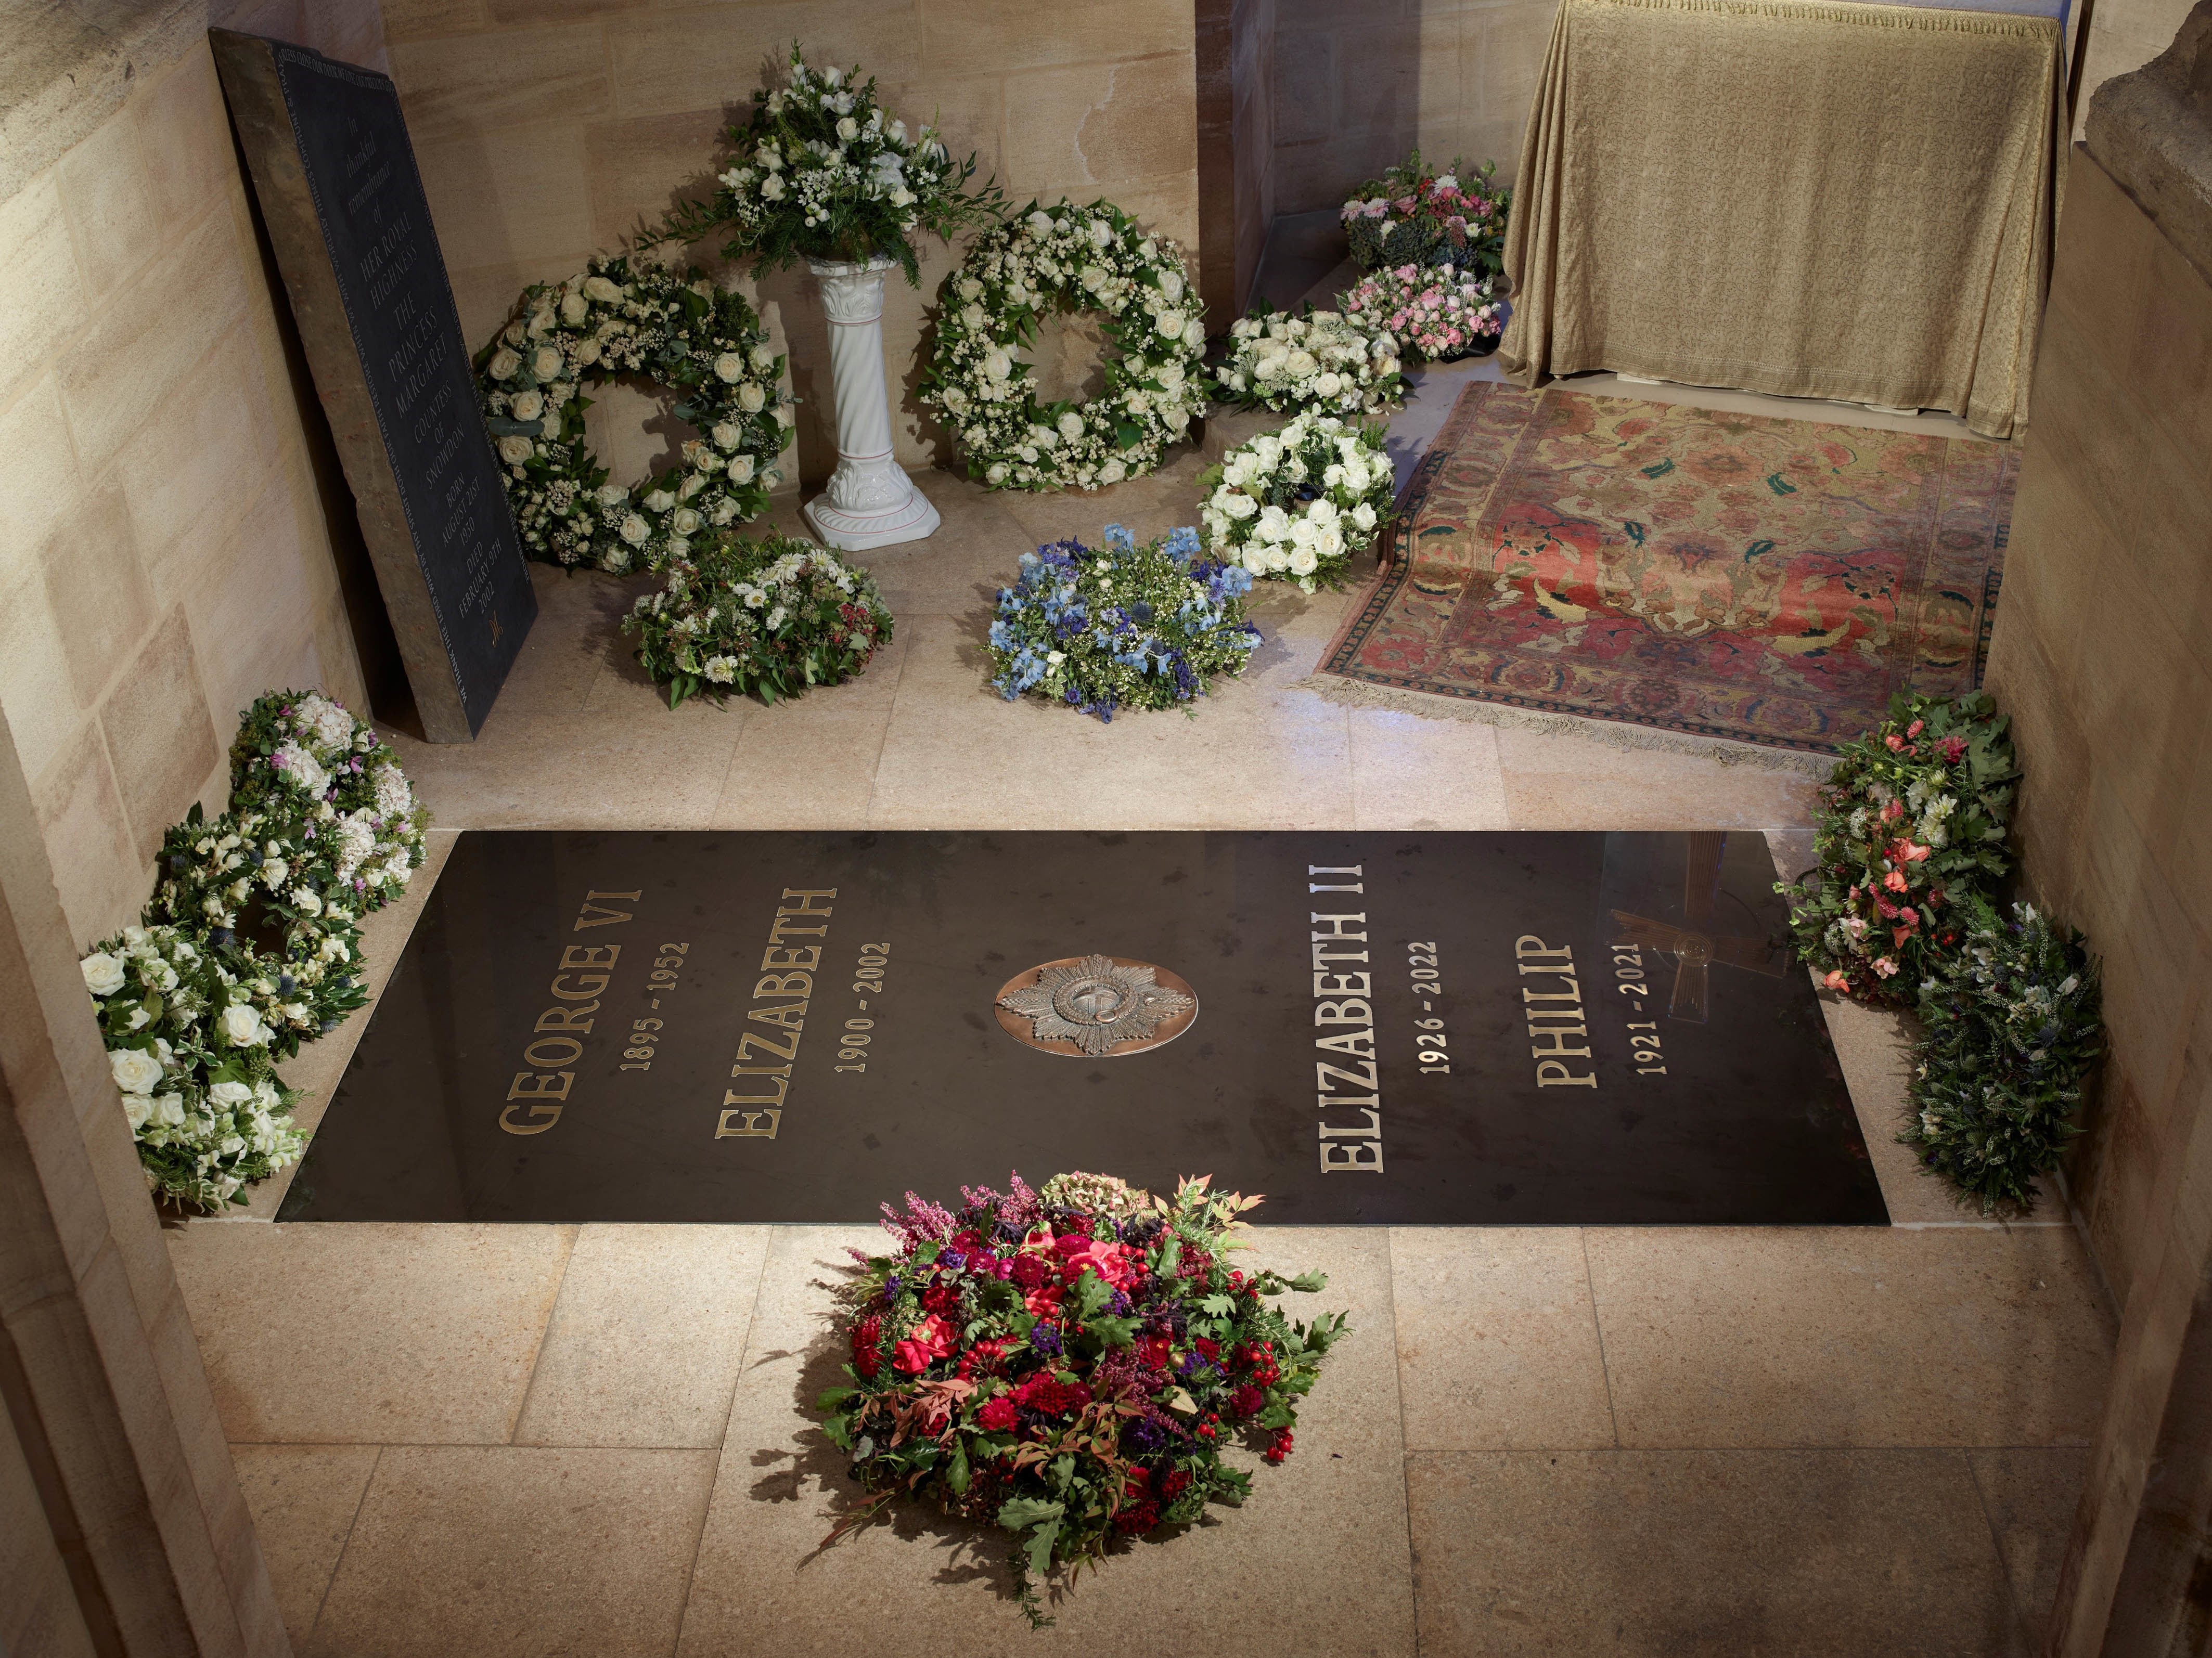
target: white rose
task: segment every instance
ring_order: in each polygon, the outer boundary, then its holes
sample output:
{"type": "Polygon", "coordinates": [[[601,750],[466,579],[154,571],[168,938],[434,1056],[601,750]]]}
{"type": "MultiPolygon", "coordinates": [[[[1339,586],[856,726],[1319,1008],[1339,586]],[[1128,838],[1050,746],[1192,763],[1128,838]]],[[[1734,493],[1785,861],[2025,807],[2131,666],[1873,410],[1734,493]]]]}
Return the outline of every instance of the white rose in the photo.
{"type": "Polygon", "coordinates": [[[1007,352],[994,345],[985,351],[982,361],[983,370],[987,378],[994,381],[1004,381],[1011,374],[1012,360],[1007,352]]]}
{"type": "Polygon", "coordinates": [[[1071,410],[1061,414],[1055,423],[1060,433],[1064,438],[1072,440],[1080,438],[1083,434],[1085,428],[1082,417],[1074,411],[1071,410]]]}
{"type": "Polygon", "coordinates": [[[717,377],[726,383],[735,383],[742,379],[745,371],[745,364],[742,355],[733,352],[725,352],[717,356],[713,366],[717,377]]]}
{"type": "Polygon", "coordinates": [[[151,1102],[150,1120],[157,1126],[166,1127],[181,1127],[185,1120],[183,1098],[179,1093],[171,1092],[155,1097],[151,1102]]]}
{"type": "Polygon", "coordinates": [[[1182,343],[1187,348],[1196,349],[1203,346],[1205,340],[1204,323],[1194,318],[1187,323],[1182,336],[1182,343]]]}
{"type": "Polygon", "coordinates": [[[502,380],[511,379],[520,369],[521,363],[520,356],[513,349],[503,347],[494,354],[488,365],[489,372],[494,379],[502,380]]]}
{"type": "Polygon", "coordinates": [[[249,1084],[235,1081],[223,1081],[214,1084],[207,1090],[210,1102],[228,1108],[234,1108],[247,1104],[255,1098],[255,1091],[249,1084]]]}
{"type": "Polygon", "coordinates": [[[163,1073],[162,1064],[151,1054],[137,1048],[114,1049],[110,1054],[111,1070],[115,1084],[125,1094],[148,1095],[161,1080],[163,1073]]]}
{"type": "Polygon", "coordinates": [[[621,298],[621,290],[611,279],[600,275],[594,275],[586,278],[582,287],[583,295],[592,300],[603,303],[614,303],[621,298]]]}
{"type": "Polygon", "coordinates": [[[698,529],[702,521],[700,515],[696,511],[689,507],[683,507],[675,513],[672,520],[672,529],[677,535],[690,536],[698,529]]]}
{"type": "Polygon", "coordinates": [[[227,1005],[218,1017],[217,1025],[225,1039],[236,1048],[266,1043],[270,1034],[256,1009],[248,1003],[227,1005]]]}
{"type": "Polygon", "coordinates": [[[737,398],[740,409],[745,413],[757,413],[765,406],[767,394],[758,383],[747,382],[738,386],[737,398]]]}
{"type": "Polygon", "coordinates": [[[1110,246],[1115,235],[1110,220],[1102,217],[1091,220],[1087,227],[1093,246],[1102,251],[1110,246]]]}
{"type": "Polygon", "coordinates": [[[837,135],[841,140],[849,143],[857,137],[860,131],[859,123],[848,115],[837,120],[836,126],[837,135]]]}
{"type": "Polygon", "coordinates": [[[735,450],[743,437],[742,429],[732,423],[721,422],[713,428],[711,435],[715,444],[724,450],[735,450]]]}
{"type": "Polygon", "coordinates": [[[1117,459],[1109,460],[1101,466],[1098,472],[1099,483],[1109,484],[1120,481],[1126,474],[1124,464],[1117,459]]]}
{"type": "Polygon", "coordinates": [[[740,484],[749,483],[754,477],[755,459],[750,454],[740,453],[731,457],[727,468],[727,474],[732,483],[740,484]]]}
{"type": "Polygon", "coordinates": [[[1041,238],[1049,236],[1054,229],[1054,222],[1048,215],[1040,209],[1032,212],[1028,216],[1026,222],[1032,233],[1041,238]]]}
{"type": "Polygon", "coordinates": [[[563,296],[560,307],[562,319],[571,327],[582,324],[587,313],[589,306],[580,293],[571,293],[563,296]]]}
{"type": "Polygon", "coordinates": [[[596,492],[596,498],[602,507],[611,507],[621,503],[627,499],[627,489],[623,486],[609,483],[600,486],[596,492]]]}
{"type": "Polygon", "coordinates": [[[1340,376],[1333,372],[1324,372],[1315,380],[1315,391],[1323,398],[1334,398],[1343,387],[1344,382],[1340,376]]]}
{"type": "Polygon", "coordinates": [[[1157,331],[1162,337],[1171,339],[1180,339],[1187,319],[1179,309],[1170,307],[1160,313],[1156,324],[1157,331]]]}
{"type": "Polygon", "coordinates": [[[81,969],[88,990],[95,996],[106,996],[121,988],[125,981],[125,972],[122,962],[107,952],[94,952],[82,960],[81,969]]]}
{"type": "Polygon", "coordinates": [[[1253,517],[1259,510],[1257,501],[1250,495],[1241,493],[1233,493],[1220,502],[1221,510],[1232,519],[1241,520],[1253,517]]]}
{"type": "Polygon", "coordinates": [[[783,180],[779,173],[771,171],[763,178],[761,184],[761,194],[764,198],[771,201],[781,200],[786,192],[783,180]]]}
{"type": "Polygon", "coordinates": [[[1364,500],[1352,509],[1350,516],[1362,531],[1371,531],[1376,522],[1377,515],[1374,507],[1364,500]]]}
{"type": "Polygon", "coordinates": [[[652,491],[645,497],[643,504],[647,509],[657,513],[665,513],[677,504],[676,497],[670,492],[663,489],[652,491]]]}
{"type": "Polygon", "coordinates": [[[529,390],[517,395],[512,401],[512,416],[520,421],[538,420],[544,411],[545,400],[542,393],[536,390],[529,390]]]}
{"type": "Polygon", "coordinates": [[[550,345],[541,345],[533,351],[532,364],[532,373],[540,381],[550,381],[558,377],[563,366],[562,355],[558,348],[550,345]]]}
{"type": "Polygon", "coordinates": [[[1302,546],[1295,549],[1289,556],[1288,568],[1293,574],[1303,576],[1311,574],[1317,567],[1318,559],[1314,549],[1302,546]]]}
{"type": "Polygon", "coordinates": [[[498,439],[498,448],[501,458],[507,464],[519,465],[527,461],[535,452],[533,442],[529,438],[517,434],[509,434],[498,439]]]}
{"type": "Polygon", "coordinates": [[[623,540],[633,545],[641,545],[650,537],[651,529],[647,520],[638,514],[633,513],[626,515],[618,527],[618,532],[623,540]]]}

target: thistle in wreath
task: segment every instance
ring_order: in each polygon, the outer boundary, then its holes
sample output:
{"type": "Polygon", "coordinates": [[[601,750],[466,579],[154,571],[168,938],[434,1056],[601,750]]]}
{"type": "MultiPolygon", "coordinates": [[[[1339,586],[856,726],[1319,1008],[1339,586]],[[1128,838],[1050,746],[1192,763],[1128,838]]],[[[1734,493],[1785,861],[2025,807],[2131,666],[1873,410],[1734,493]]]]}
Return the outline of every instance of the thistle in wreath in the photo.
{"type": "Polygon", "coordinates": [[[1110,720],[1120,708],[1160,709],[1184,704],[1206,693],[1212,675],[1239,673],[1261,637],[1243,613],[1252,575],[1235,563],[1201,557],[1196,531],[1183,527],[1142,546],[1122,525],[1109,525],[1100,550],[1068,539],[1021,555],[1017,585],[1001,589],[988,640],[996,688],[1007,701],[1030,693],[1110,720]]]}
{"type": "Polygon", "coordinates": [[[1954,701],[1907,691],[1894,699],[1887,720],[1844,748],[1823,793],[1815,841],[1816,868],[1805,879],[1775,889],[1790,901],[1790,925],[1798,951],[1829,990],[1873,1001],[1909,1001],[1959,947],[1963,935],[1958,908],[1989,894],[2011,867],[2004,842],[2019,772],[2005,718],[1984,692],[1954,701]]]}
{"type": "Polygon", "coordinates": [[[908,1193],[903,1215],[883,1206],[895,1251],[866,1258],[842,1295],[851,1384],[821,1394],[824,1433],[852,1457],[854,1479],[879,1494],[838,1527],[831,1540],[871,1519],[902,1491],[1012,1533],[1011,1562],[1018,1599],[1033,1623],[1043,1624],[1040,1587],[1055,1565],[1077,1569],[1103,1558],[1117,1537],[1148,1535],[1192,1523],[1210,1503],[1241,1504],[1253,1478],[1223,1457],[1236,1441],[1278,1464],[1291,1454],[1297,1403],[1316,1384],[1323,1355],[1346,1330],[1342,1313],[1295,1323],[1268,1297],[1326,1287],[1322,1273],[1246,1272],[1228,1265],[1256,1199],[1212,1190],[1206,1176],[1183,1180],[1172,1198],[1157,1198],[1108,1176],[1069,1174],[1032,1191],[1015,1175],[1008,1193],[968,1187],[957,1213],[908,1193]]]}
{"type": "Polygon", "coordinates": [[[307,1019],[307,1009],[284,1006],[287,983],[278,977],[239,975],[236,959],[204,947],[183,928],[157,926],[126,928],[82,957],[80,969],[108,1051],[112,1072],[150,1187],[165,1199],[207,1212],[244,1202],[241,1187],[298,1159],[305,1143],[290,1114],[299,1097],[274,1072],[283,1029],[307,1019]]]}
{"type": "Polygon", "coordinates": [[[2016,904],[2008,918],[1974,900],[1960,909],[1964,938],[1939,973],[1923,985],[1917,1008],[1923,1032],[1909,1088],[1910,1118],[1899,1139],[1919,1152],[1924,1172],[1941,1175],[1986,1214],[2005,1205],[2024,1211],[2033,1204],[2036,1179],[2057,1168],[2065,1147],[2080,1131],[2075,1121],[2087,1077],[2102,1049],[2099,968],[2079,932],[2063,927],[2027,903],[2016,904]]]}
{"type": "Polygon", "coordinates": [[[1200,474],[1200,483],[1211,490],[1201,514],[1207,544],[1216,556],[1256,575],[1293,580],[1308,594],[1320,586],[1341,586],[1352,556],[1370,547],[1392,513],[1395,468],[1383,448],[1386,428],[1379,424],[1355,426],[1330,416],[1306,414],[1230,452],[1221,463],[1200,474]]]}
{"type": "Polygon", "coordinates": [[[533,559],[617,573],[659,568],[684,556],[693,536],[755,518],[764,509],[795,419],[780,390],[783,365],[749,303],[691,270],[678,274],[643,253],[593,257],[585,271],[561,283],[534,284],[524,291],[508,323],[475,357],[480,400],[524,550],[533,559]],[[684,442],[678,467],[630,484],[613,482],[588,445],[584,422],[588,387],[617,374],[637,374],[676,394],[671,412],[705,435],[684,442]]]}
{"type": "Polygon", "coordinates": [[[694,695],[720,703],[729,694],[757,695],[768,703],[799,695],[811,686],[836,684],[861,672],[876,648],[891,638],[893,619],[872,576],[811,543],[776,536],[753,540],[726,534],[710,538],[668,568],[661,591],[641,597],[622,625],[638,640],[636,659],[654,683],[665,688],[672,710],[694,695]]]}
{"type": "Polygon", "coordinates": [[[1363,185],[1340,212],[1354,260],[1366,270],[1407,264],[1452,264],[1472,272],[1496,276],[1504,272],[1503,246],[1512,191],[1494,182],[1494,161],[1471,170],[1456,159],[1448,171],[1440,174],[1414,150],[1407,161],[1363,185]]]}
{"type": "Polygon", "coordinates": [[[1379,414],[1402,400],[1404,393],[1397,343],[1390,333],[1364,318],[1305,307],[1299,313],[1278,313],[1261,300],[1250,314],[1231,325],[1229,355],[1214,371],[1215,388],[1223,401],[1241,408],[1352,416],[1379,414]]]}
{"type": "Polygon", "coordinates": [[[933,125],[910,134],[903,120],[890,117],[878,100],[876,79],[832,65],[811,67],[794,42],[781,88],[755,89],[751,118],[727,129],[724,137],[734,159],[717,177],[718,190],[707,202],[682,204],[667,220],[664,234],[688,243],[726,229],[726,258],[753,259],[757,269],[785,269],[802,260],[862,264],[879,256],[896,260],[912,286],[920,282],[913,238],[925,233],[948,239],[964,227],[995,219],[1003,199],[994,183],[970,192],[976,157],[955,163],[933,125]]]}

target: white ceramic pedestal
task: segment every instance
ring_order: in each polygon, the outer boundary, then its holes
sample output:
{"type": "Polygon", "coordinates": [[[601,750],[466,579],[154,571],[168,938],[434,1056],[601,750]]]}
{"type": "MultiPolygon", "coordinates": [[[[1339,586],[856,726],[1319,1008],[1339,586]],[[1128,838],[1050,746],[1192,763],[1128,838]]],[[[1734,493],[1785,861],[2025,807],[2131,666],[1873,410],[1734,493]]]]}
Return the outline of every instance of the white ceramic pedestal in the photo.
{"type": "Polygon", "coordinates": [[[840,459],[823,494],[804,505],[803,515],[819,539],[838,550],[860,550],[926,538],[939,525],[939,513],[894,459],[881,333],[884,273],[895,267],[895,260],[879,258],[864,264],[808,262],[821,289],[830,333],[831,363],[840,459]]]}

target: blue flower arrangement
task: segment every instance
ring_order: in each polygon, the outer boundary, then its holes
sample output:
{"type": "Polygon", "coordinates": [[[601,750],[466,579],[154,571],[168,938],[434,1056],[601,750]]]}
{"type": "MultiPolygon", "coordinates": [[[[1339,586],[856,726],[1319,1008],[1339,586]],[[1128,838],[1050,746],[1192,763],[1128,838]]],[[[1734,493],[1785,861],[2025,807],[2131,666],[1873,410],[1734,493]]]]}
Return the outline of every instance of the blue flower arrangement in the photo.
{"type": "Polygon", "coordinates": [[[1103,548],[1094,550],[1071,538],[1022,555],[1017,583],[1001,590],[988,638],[996,688],[1008,701],[1030,692],[1109,720],[1118,708],[1168,708],[1206,693],[1211,675],[1239,672],[1261,635],[1245,617],[1244,601],[1254,578],[1239,565],[1201,558],[1197,531],[1186,526],[1142,546],[1119,524],[1106,526],[1103,548]]]}

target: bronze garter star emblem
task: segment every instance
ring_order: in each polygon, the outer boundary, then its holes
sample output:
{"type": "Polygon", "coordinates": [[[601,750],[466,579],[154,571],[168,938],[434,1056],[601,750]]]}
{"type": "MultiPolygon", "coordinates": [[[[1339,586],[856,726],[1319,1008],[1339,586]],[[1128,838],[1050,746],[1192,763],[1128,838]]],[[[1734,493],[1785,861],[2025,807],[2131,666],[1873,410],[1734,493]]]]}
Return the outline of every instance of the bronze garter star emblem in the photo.
{"type": "Polygon", "coordinates": [[[1158,1047],[1182,1034],[1195,1019],[1198,1004],[1191,987],[1176,975],[1143,962],[1095,955],[1048,963],[1023,973],[1001,988],[996,999],[1000,1024],[1018,1040],[1041,1050],[1074,1056],[1120,1057],[1158,1047]]]}

